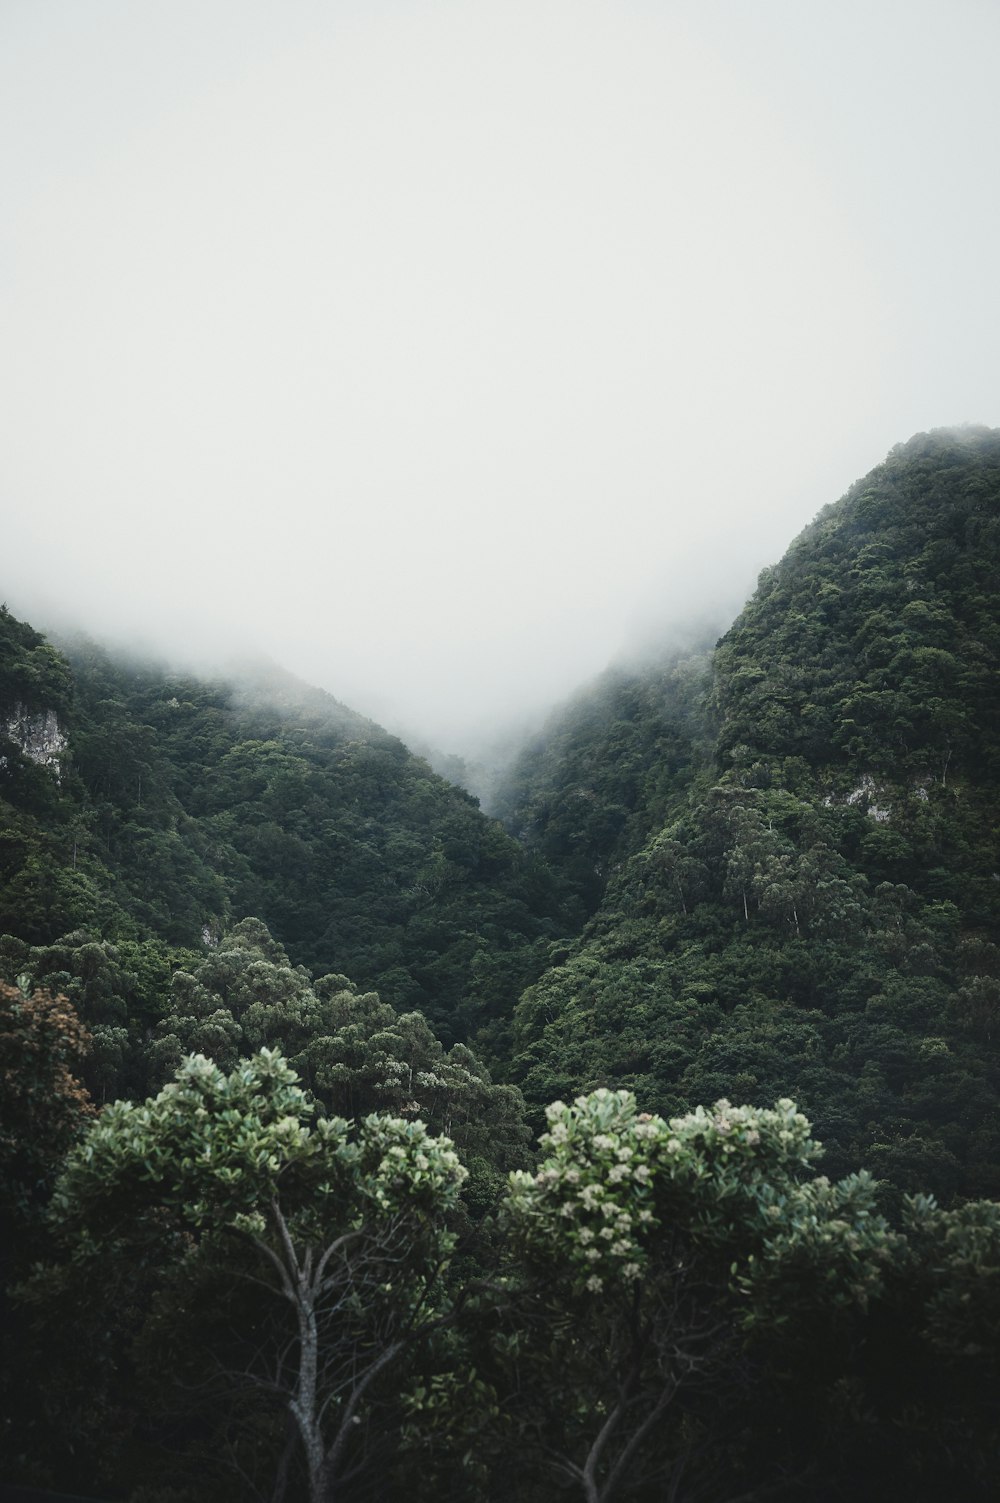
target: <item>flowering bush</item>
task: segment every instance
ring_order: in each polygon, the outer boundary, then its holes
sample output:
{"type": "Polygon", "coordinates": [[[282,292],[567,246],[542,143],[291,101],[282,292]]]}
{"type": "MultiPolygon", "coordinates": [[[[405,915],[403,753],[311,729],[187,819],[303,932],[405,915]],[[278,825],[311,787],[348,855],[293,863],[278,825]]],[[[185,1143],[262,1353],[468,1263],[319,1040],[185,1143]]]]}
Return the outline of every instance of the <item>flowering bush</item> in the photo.
{"type": "Polygon", "coordinates": [[[372,1115],[355,1125],[338,1116],[311,1122],[315,1107],[278,1051],[263,1050],[228,1074],[202,1055],[187,1058],[170,1084],[146,1103],[116,1102],[105,1110],[69,1158],[54,1200],[54,1226],[69,1256],[62,1266],[36,1275],[37,1296],[62,1286],[76,1301],[82,1289],[105,1303],[102,1324],[112,1328],[121,1304],[153,1311],[150,1332],[183,1320],[187,1301],[210,1289],[214,1297],[197,1333],[207,1344],[199,1359],[187,1342],[167,1343],[168,1359],[197,1370],[223,1374],[226,1402],[239,1411],[263,1394],[268,1403],[282,1402],[300,1442],[311,1503],[323,1503],[336,1492],[339,1477],[367,1466],[369,1433],[381,1411],[374,1397],[423,1338],[448,1318],[444,1273],[455,1239],[447,1222],[467,1175],[448,1138],[431,1136],[422,1122],[372,1115]]]}
{"type": "Polygon", "coordinates": [[[872,1212],[874,1185],[863,1175],[832,1186],[825,1178],[805,1178],[821,1151],[810,1135],[810,1123],[790,1099],[781,1099],[773,1108],[737,1107],[726,1100],[669,1120],[639,1111],[631,1092],[600,1089],[568,1105],[558,1101],[548,1108],[548,1130],[541,1139],[544,1158],[536,1173],[514,1173],[505,1211],[522,1254],[532,1263],[562,1263],[569,1269],[576,1291],[596,1294],[636,1282],[648,1272],[651,1257],[681,1234],[693,1248],[714,1249],[741,1260],[729,1269],[746,1295],[770,1287],[765,1265],[824,1265],[824,1276],[844,1297],[859,1298],[878,1281],[878,1260],[870,1256],[886,1244],[885,1226],[872,1212]],[[845,1263],[857,1265],[845,1284],[845,1263]]]}
{"type": "Polygon", "coordinates": [[[312,1234],[357,1218],[404,1211],[438,1214],[454,1204],[466,1173],[448,1139],[430,1136],[423,1123],[372,1114],[355,1127],[339,1116],[310,1122],[315,1109],[279,1051],[264,1049],[228,1074],[202,1055],[189,1056],[181,1065],[174,1080],[146,1103],[119,1101],[107,1107],[69,1158],[54,1200],[57,1219],[68,1225],[83,1222],[94,1232],[106,1217],[119,1219],[125,1205],[133,1218],[144,1206],[171,1205],[191,1228],[216,1227],[257,1217],[279,1193],[289,1213],[301,1216],[312,1234]]]}

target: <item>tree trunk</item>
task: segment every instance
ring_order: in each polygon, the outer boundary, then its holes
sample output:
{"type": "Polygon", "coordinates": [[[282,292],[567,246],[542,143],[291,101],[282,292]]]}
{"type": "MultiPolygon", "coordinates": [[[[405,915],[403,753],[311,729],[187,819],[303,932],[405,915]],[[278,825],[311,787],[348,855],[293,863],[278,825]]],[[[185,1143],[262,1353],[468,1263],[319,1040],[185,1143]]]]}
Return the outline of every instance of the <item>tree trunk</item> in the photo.
{"type": "Polygon", "coordinates": [[[298,1381],[295,1395],[290,1404],[290,1410],[297,1424],[305,1452],[308,1478],[310,1503],[327,1503],[328,1490],[323,1440],[318,1421],[317,1402],[318,1341],[315,1311],[308,1297],[309,1291],[303,1288],[300,1273],[297,1307],[300,1347],[298,1381]]]}

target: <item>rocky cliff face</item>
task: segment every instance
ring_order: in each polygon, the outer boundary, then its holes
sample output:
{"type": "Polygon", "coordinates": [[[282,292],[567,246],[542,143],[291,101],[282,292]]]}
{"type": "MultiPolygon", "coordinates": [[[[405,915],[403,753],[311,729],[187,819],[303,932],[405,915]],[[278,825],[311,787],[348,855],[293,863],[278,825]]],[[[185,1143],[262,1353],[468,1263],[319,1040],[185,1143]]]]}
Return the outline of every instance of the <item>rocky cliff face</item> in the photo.
{"type": "Polygon", "coordinates": [[[50,710],[34,713],[29,711],[23,704],[16,704],[0,725],[5,736],[15,743],[26,757],[37,764],[52,768],[58,774],[60,767],[60,759],[67,747],[67,738],[60,728],[56,711],[50,710]]]}

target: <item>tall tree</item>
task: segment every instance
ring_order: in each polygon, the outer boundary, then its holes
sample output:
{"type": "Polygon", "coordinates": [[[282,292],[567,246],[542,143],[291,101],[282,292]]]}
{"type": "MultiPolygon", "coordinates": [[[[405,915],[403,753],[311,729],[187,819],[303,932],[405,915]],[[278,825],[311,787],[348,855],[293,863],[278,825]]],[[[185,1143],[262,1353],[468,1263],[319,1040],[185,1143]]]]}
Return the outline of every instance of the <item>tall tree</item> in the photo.
{"type": "Polygon", "coordinates": [[[810,1172],[819,1150],[804,1116],[786,1099],[771,1110],[737,1107],[724,1100],[671,1121],[638,1110],[630,1093],[600,1090],[573,1103],[550,1106],[538,1172],[515,1174],[504,1211],[527,1278],[520,1328],[507,1338],[508,1372],[528,1379],[511,1411],[519,1417],[522,1445],[586,1503],[610,1503],[656,1481],[659,1496],[677,1498],[685,1470],[705,1469],[699,1453],[719,1444],[719,1427],[705,1418],[749,1382],[746,1356],[757,1335],[802,1319],[820,1323],[834,1310],[863,1307],[880,1288],[897,1241],[874,1210],[874,1184],[864,1175],[835,1184],[810,1172]]]}
{"type": "MultiPolygon", "coordinates": [[[[310,1120],[314,1109],[278,1052],[263,1051],[228,1075],[202,1056],[188,1058],[171,1084],[142,1106],[122,1101],[107,1107],[67,1164],[55,1197],[55,1223],[65,1258],[36,1275],[30,1296],[40,1310],[50,1297],[62,1308],[86,1289],[102,1315],[135,1321],[139,1311],[139,1336],[119,1330],[114,1364],[131,1343],[131,1363],[147,1389],[152,1375],[141,1364],[169,1358],[176,1378],[198,1384],[202,1406],[209,1397],[220,1413],[236,1413],[238,1393],[251,1394],[265,1415],[285,1411],[287,1433],[264,1496],[282,1499],[298,1454],[310,1503],[333,1503],[355,1479],[377,1464],[389,1438],[379,1427],[379,1392],[390,1372],[445,1318],[443,1277],[454,1240],[446,1225],[466,1174],[447,1139],[430,1136],[422,1123],[375,1115],[353,1128],[341,1118],[310,1120]],[[183,1303],[193,1299],[204,1321],[200,1340],[177,1342],[177,1332],[192,1336],[183,1303]],[[212,1312],[203,1306],[206,1287],[218,1303],[212,1312]]],[[[250,1466],[245,1436],[222,1430],[234,1467],[250,1466]]],[[[258,1456],[253,1487],[265,1486],[258,1456]]]]}

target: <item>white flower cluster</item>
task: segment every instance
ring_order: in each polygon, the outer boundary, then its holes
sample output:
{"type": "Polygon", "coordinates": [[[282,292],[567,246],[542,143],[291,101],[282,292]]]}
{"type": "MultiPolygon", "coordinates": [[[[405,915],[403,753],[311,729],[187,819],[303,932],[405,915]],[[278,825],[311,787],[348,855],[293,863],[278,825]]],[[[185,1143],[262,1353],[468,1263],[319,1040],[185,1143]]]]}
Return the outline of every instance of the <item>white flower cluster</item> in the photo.
{"type": "Polygon", "coordinates": [[[630,1283],[641,1277],[646,1261],[644,1239],[657,1225],[652,1196],[656,1154],[667,1126],[661,1119],[636,1113],[634,1098],[629,1093],[604,1090],[577,1099],[571,1107],[560,1101],[547,1108],[548,1130],[541,1142],[548,1155],[536,1174],[512,1175],[512,1204],[527,1238],[540,1252],[558,1245],[578,1271],[579,1287],[593,1293],[603,1292],[611,1283],[630,1283]]]}
{"type": "Polygon", "coordinates": [[[723,1097],[710,1109],[699,1106],[695,1111],[671,1120],[670,1126],[676,1137],[667,1144],[667,1152],[676,1153],[684,1147],[721,1154],[725,1157],[745,1155],[750,1148],[760,1150],[751,1157],[789,1166],[809,1164],[818,1155],[819,1149],[810,1136],[810,1123],[789,1098],[781,1098],[771,1110],[748,1106],[736,1107],[723,1097]]]}
{"type": "Polygon", "coordinates": [[[380,1155],[370,1185],[370,1192],[379,1204],[386,1204],[402,1195],[405,1200],[419,1191],[450,1200],[468,1174],[448,1138],[429,1136],[422,1122],[372,1115],[362,1123],[362,1142],[380,1155]]]}
{"type": "Polygon", "coordinates": [[[808,1121],[787,1098],[771,1109],[733,1106],[727,1099],[670,1120],[638,1111],[632,1094],[604,1089],[577,1098],[571,1106],[560,1101],[547,1108],[548,1130],[540,1140],[545,1157],[537,1173],[513,1174],[508,1209],[518,1223],[524,1243],[541,1259],[566,1258],[575,1272],[578,1289],[599,1292],[638,1280],[646,1271],[649,1248],[669,1201],[694,1196],[699,1208],[697,1222],[707,1236],[713,1222],[721,1226],[738,1204],[750,1210],[765,1183],[789,1184],[817,1153],[808,1121]]]}

